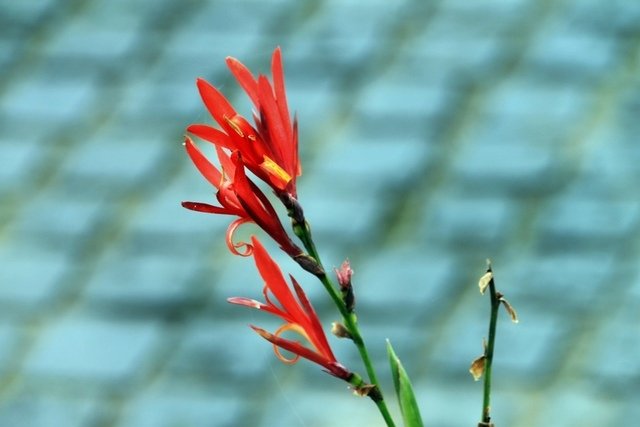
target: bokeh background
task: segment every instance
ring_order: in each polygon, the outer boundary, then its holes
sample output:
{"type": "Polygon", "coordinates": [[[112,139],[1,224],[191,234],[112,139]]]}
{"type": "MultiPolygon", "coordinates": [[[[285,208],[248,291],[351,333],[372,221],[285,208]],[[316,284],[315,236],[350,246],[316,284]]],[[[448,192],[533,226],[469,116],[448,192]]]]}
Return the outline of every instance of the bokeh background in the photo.
{"type": "MultiPolygon", "coordinates": [[[[222,240],[229,219],[183,210],[180,200],[212,200],[212,190],[191,165],[180,144],[188,123],[210,121],[195,90],[194,79],[201,75],[220,88],[248,115],[251,107],[225,68],[224,57],[234,55],[256,71],[267,72],[272,48],[283,46],[290,105],[299,114],[304,171],[299,192],[327,266],[337,266],[347,256],[354,266],[361,325],[388,394],[392,396],[383,339],[390,338],[415,383],[426,425],[457,427],[478,423],[482,383],[474,383],[466,369],[482,350],[490,301],[478,293],[477,281],[491,257],[497,284],[520,313],[521,323],[515,326],[501,313],[495,364],[493,415],[497,426],[632,426],[640,416],[640,318],[640,136],[640,2],[588,0],[366,0],[260,0],[174,1],[4,0],[0,6],[0,425],[26,427],[382,426],[374,406],[308,362],[286,367],[246,325],[278,326],[265,315],[225,303],[228,296],[260,297],[261,284],[250,260],[230,256],[222,240]]],[[[327,325],[337,317],[317,282],[279,257],[308,290],[327,325]]],[[[341,361],[362,371],[350,344],[331,338],[341,361]]]]}

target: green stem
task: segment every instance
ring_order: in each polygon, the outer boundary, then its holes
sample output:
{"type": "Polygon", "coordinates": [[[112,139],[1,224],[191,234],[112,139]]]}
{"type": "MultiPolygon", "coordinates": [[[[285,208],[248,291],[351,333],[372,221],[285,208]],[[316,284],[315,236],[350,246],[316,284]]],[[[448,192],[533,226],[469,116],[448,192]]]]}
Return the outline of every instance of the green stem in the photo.
{"type": "Polygon", "coordinates": [[[494,351],[498,311],[500,304],[500,298],[497,292],[493,278],[491,278],[489,285],[491,304],[491,311],[487,346],[485,352],[484,385],[482,417],[482,423],[490,424],[490,396],[491,392],[492,364],[494,351]]]}
{"type": "Polygon", "coordinates": [[[395,426],[394,422],[381,395],[379,387],[366,383],[357,373],[352,373],[351,377],[348,381],[353,387],[356,393],[365,393],[375,402],[387,425],[392,427],[395,426]]]}
{"type": "MultiPolygon", "coordinates": [[[[358,326],[356,315],[348,310],[343,300],[336,287],[326,273],[317,276],[323,285],[341,314],[345,325],[351,335],[351,337],[357,348],[366,370],[371,384],[375,385],[377,392],[372,398],[376,404],[388,427],[396,427],[384,400],[381,388],[372,362],[358,326]]],[[[309,225],[305,221],[304,225],[297,224],[297,228],[296,233],[302,242],[309,255],[324,269],[319,255],[311,235],[311,231],[309,225]]]]}

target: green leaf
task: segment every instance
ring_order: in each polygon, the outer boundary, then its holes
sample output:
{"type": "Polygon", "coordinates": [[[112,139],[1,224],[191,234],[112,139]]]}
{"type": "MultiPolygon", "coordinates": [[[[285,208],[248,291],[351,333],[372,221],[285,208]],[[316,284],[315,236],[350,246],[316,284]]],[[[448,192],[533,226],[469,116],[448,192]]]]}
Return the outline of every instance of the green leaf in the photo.
{"type": "Polygon", "coordinates": [[[423,427],[423,423],[409,377],[393,349],[388,339],[387,346],[388,353],[394,385],[399,403],[405,427],[423,427]]]}

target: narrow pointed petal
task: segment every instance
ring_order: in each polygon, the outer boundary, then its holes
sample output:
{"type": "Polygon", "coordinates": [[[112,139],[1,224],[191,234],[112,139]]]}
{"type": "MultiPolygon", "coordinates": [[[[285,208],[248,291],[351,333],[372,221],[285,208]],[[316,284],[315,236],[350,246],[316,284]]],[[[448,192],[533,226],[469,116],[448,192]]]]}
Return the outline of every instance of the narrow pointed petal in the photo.
{"type": "Polygon", "coordinates": [[[235,164],[231,161],[230,157],[221,147],[217,146],[215,147],[218,158],[220,163],[223,175],[223,178],[232,179],[235,174],[235,170],[236,168],[235,164]]]}
{"type": "Polygon", "coordinates": [[[245,306],[267,312],[281,318],[285,321],[290,323],[293,320],[286,313],[280,310],[272,304],[265,304],[253,299],[246,298],[242,297],[233,297],[226,300],[232,304],[245,306]]]}
{"type": "Polygon", "coordinates": [[[284,72],[283,68],[281,50],[279,46],[273,51],[272,62],[272,74],[275,97],[277,102],[281,120],[287,133],[287,138],[291,140],[291,125],[285,89],[284,72]]]}
{"type": "Polygon", "coordinates": [[[192,202],[186,201],[181,203],[182,206],[187,209],[199,212],[215,214],[233,215],[236,213],[226,208],[214,206],[209,204],[197,202],[192,202]]]}
{"type": "MultiPolygon", "coordinates": [[[[273,151],[279,159],[286,159],[284,152],[290,147],[285,146],[290,142],[287,138],[287,134],[283,126],[280,116],[280,112],[275,99],[272,87],[268,80],[265,76],[260,76],[258,80],[258,88],[260,96],[260,112],[262,120],[266,122],[273,151]]],[[[286,170],[288,165],[281,165],[286,170]]]]}
{"type": "Polygon", "coordinates": [[[193,142],[189,137],[186,137],[184,145],[187,153],[198,170],[215,188],[219,189],[222,181],[222,176],[219,170],[213,165],[193,142]]]}
{"type": "Polygon", "coordinates": [[[217,146],[221,146],[228,149],[233,150],[237,149],[237,146],[231,138],[225,133],[219,130],[207,125],[201,124],[193,124],[187,127],[187,132],[191,133],[200,138],[204,140],[212,143],[217,146]]]}
{"type": "Polygon", "coordinates": [[[268,306],[256,300],[243,297],[232,297],[227,299],[227,303],[228,302],[232,304],[240,305],[261,310],[265,309],[268,306]]]}
{"type": "Polygon", "coordinates": [[[302,288],[294,278],[291,275],[290,278],[297,296],[305,312],[306,312],[309,325],[307,332],[312,339],[313,343],[317,350],[331,359],[335,359],[321,324],[317,315],[306,294],[302,288]]]}
{"type": "Polygon", "coordinates": [[[302,172],[302,169],[299,158],[298,139],[298,123],[297,118],[294,118],[293,131],[293,148],[291,152],[293,168],[292,170],[294,181],[296,176],[301,176],[302,172]]]}
{"type": "Polygon", "coordinates": [[[231,57],[227,57],[226,60],[227,65],[238,82],[248,95],[256,107],[259,109],[260,103],[258,94],[257,81],[253,75],[247,67],[235,58],[231,57]]]}
{"type": "Polygon", "coordinates": [[[256,266],[261,276],[269,289],[280,303],[285,311],[291,315],[294,319],[306,319],[306,314],[304,313],[295,299],[285,280],[279,267],[269,255],[265,248],[255,236],[252,236],[251,239],[254,250],[254,258],[256,266]]]}
{"type": "Polygon", "coordinates": [[[229,118],[233,117],[237,114],[235,110],[225,97],[213,86],[203,79],[199,78],[197,81],[197,86],[202,99],[207,109],[215,120],[222,126],[225,127],[225,117],[229,118]]]}
{"type": "Polygon", "coordinates": [[[273,344],[284,349],[309,360],[322,366],[329,370],[333,369],[333,364],[331,360],[297,342],[276,336],[277,335],[272,334],[261,328],[251,325],[252,329],[255,331],[265,339],[269,341],[273,344]]]}

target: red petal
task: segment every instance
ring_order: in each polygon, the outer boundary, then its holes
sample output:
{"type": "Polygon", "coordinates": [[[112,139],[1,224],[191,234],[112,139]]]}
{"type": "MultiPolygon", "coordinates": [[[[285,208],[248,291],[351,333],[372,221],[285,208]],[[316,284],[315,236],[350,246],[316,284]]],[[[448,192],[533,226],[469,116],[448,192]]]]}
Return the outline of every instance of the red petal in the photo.
{"type": "Polygon", "coordinates": [[[318,353],[304,346],[297,342],[279,337],[272,334],[261,328],[251,325],[251,328],[264,338],[275,345],[291,352],[307,359],[324,367],[329,370],[334,369],[334,360],[329,359],[318,353]]]}
{"type": "Polygon", "coordinates": [[[235,174],[233,179],[234,185],[234,190],[241,205],[254,222],[278,242],[285,251],[292,256],[297,255],[299,251],[288,237],[273,207],[266,197],[255,184],[252,183],[246,176],[243,163],[238,152],[234,152],[231,157],[236,167],[235,174]]]}
{"type": "Polygon", "coordinates": [[[260,310],[276,315],[284,320],[289,323],[289,317],[283,312],[276,307],[266,304],[260,302],[256,300],[242,297],[233,297],[226,300],[232,304],[240,305],[260,310]]]}
{"type": "Polygon", "coordinates": [[[272,62],[272,73],[275,96],[279,109],[281,120],[287,133],[288,139],[291,139],[291,125],[286,95],[281,50],[279,46],[273,51],[272,62]]]}
{"type": "Polygon", "coordinates": [[[205,178],[215,187],[219,189],[222,182],[222,176],[220,172],[205,156],[189,137],[185,137],[185,141],[184,145],[189,156],[196,167],[205,178]]]}
{"type": "Polygon", "coordinates": [[[293,166],[292,173],[293,181],[295,181],[295,177],[302,175],[302,170],[299,159],[298,140],[298,123],[297,118],[294,118],[293,133],[293,148],[291,152],[293,158],[292,162],[293,166]]]}
{"type": "Polygon", "coordinates": [[[335,360],[335,356],[333,354],[319,319],[315,311],[302,288],[291,274],[290,278],[294,287],[297,297],[306,313],[309,324],[305,328],[305,330],[309,336],[313,341],[312,342],[317,349],[323,354],[330,358],[335,360]]]}
{"type": "Polygon", "coordinates": [[[242,297],[232,297],[227,299],[228,302],[232,304],[247,306],[247,307],[259,309],[263,309],[268,306],[256,300],[242,297]]]}
{"type": "Polygon", "coordinates": [[[233,221],[229,226],[227,230],[226,237],[226,242],[228,247],[232,254],[240,256],[247,257],[253,254],[253,247],[250,243],[243,242],[233,243],[233,235],[238,227],[243,224],[251,221],[251,219],[246,217],[242,217],[233,221]],[[242,252],[237,250],[244,247],[246,249],[242,252]]]}
{"type": "Polygon", "coordinates": [[[202,139],[203,139],[216,145],[217,146],[221,146],[233,150],[237,148],[235,144],[231,138],[225,133],[219,130],[207,125],[201,124],[195,124],[188,126],[186,130],[202,139]]]}
{"type": "Polygon", "coordinates": [[[294,297],[277,264],[270,256],[264,247],[256,237],[252,236],[251,238],[254,249],[254,259],[257,268],[266,285],[271,292],[284,309],[295,321],[303,326],[308,324],[305,313],[294,297]]]}
{"type": "MultiPolygon", "coordinates": [[[[287,138],[287,134],[283,126],[278,106],[275,100],[273,90],[269,82],[265,76],[260,76],[258,80],[258,86],[260,97],[260,111],[263,122],[265,122],[269,132],[271,149],[277,157],[273,159],[279,164],[286,158],[284,152],[292,147],[286,147],[291,143],[287,138]]],[[[289,169],[290,165],[280,165],[291,174],[289,169]]]]}
{"type": "Polygon", "coordinates": [[[221,126],[225,127],[225,122],[224,118],[226,117],[230,118],[236,115],[235,110],[225,97],[213,86],[203,79],[199,78],[197,81],[197,86],[202,99],[206,107],[212,116],[221,126]]]}
{"type": "Polygon", "coordinates": [[[235,58],[231,57],[227,57],[226,62],[230,70],[238,82],[251,99],[258,110],[260,106],[256,79],[247,67],[235,58]]]}
{"type": "Polygon", "coordinates": [[[231,161],[230,157],[223,149],[218,146],[215,147],[224,177],[226,180],[230,180],[234,178],[236,168],[234,163],[231,161]]]}
{"type": "Polygon", "coordinates": [[[200,212],[215,214],[219,214],[234,215],[235,213],[226,208],[214,206],[209,204],[198,202],[192,202],[186,201],[181,203],[184,208],[195,211],[200,212]]]}

